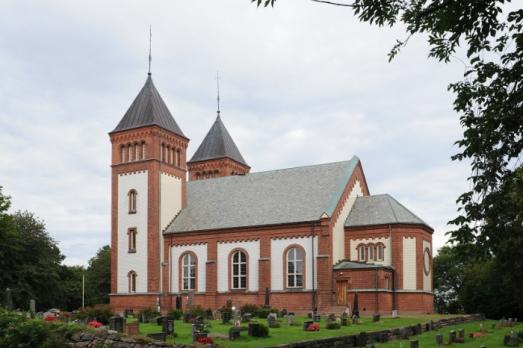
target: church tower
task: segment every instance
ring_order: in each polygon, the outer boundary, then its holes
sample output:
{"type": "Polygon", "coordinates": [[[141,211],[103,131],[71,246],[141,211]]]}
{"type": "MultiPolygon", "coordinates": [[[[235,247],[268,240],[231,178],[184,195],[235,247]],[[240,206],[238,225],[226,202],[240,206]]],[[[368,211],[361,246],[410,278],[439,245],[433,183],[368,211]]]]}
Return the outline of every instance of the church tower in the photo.
{"type": "Polygon", "coordinates": [[[242,175],[248,173],[250,168],[244,159],[226,128],[221,119],[220,111],[218,111],[216,119],[209,131],[188,164],[189,176],[190,180],[196,180],[217,177],[221,177],[233,175],[242,175]]]}
{"type": "Polygon", "coordinates": [[[163,286],[162,271],[164,256],[162,232],[181,209],[186,206],[186,152],[189,140],[184,134],[174,119],[155,86],[149,72],[145,84],[115,129],[109,133],[112,146],[112,196],[111,243],[112,249],[111,262],[111,305],[118,307],[125,302],[128,306],[128,294],[133,294],[138,305],[134,308],[158,307],[163,286]]]}

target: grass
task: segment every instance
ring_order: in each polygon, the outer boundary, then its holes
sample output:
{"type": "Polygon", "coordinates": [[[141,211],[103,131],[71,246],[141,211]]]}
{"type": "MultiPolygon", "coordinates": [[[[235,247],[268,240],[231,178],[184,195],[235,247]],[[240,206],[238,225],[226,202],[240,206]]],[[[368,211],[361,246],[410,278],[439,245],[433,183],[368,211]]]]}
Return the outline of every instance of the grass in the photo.
{"type": "MultiPolygon", "coordinates": [[[[453,344],[454,347],[467,348],[477,348],[482,345],[484,345],[489,348],[494,347],[503,347],[503,337],[512,331],[517,331],[521,329],[521,325],[510,327],[496,329],[492,329],[492,325],[495,321],[488,320],[483,323],[486,330],[486,335],[482,337],[472,338],[469,337],[469,333],[480,331],[480,322],[472,322],[443,328],[436,331],[431,331],[412,338],[413,339],[419,339],[419,347],[427,348],[436,347],[441,347],[436,345],[435,336],[439,333],[443,334],[445,345],[448,340],[450,331],[455,329],[456,333],[460,329],[465,329],[465,342],[462,344],[453,344]]],[[[409,340],[397,340],[386,343],[376,344],[376,348],[409,348],[410,344],[409,340]]]]}
{"type": "MultiPolygon", "coordinates": [[[[389,317],[382,317],[381,321],[377,323],[373,323],[371,317],[363,317],[359,324],[346,326],[338,330],[327,330],[325,327],[325,318],[322,316],[321,326],[321,330],[317,332],[307,332],[303,330],[303,322],[308,319],[303,316],[296,316],[294,326],[288,326],[284,320],[281,320],[281,328],[270,328],[269,338],[259,338],[249,337],[246,331],[242,331],[240,339],[234,341],[213,337],[214,341],[221,346],[234,348],[245,347],[252,348],[265,347],[294,342],[304,341],[339,336],[357,334],[361,332],[368,332],[400,327],[428,322],[432,319],[436,320],[449,316],[433,315],[421,315],[419,316],[409,316],[393,319],[389,317]]],[[[175,330],[177,337],[167,341],[181,344],[192,344],[191,325],[180,320],[175,322],[175,330]]],[[[227,336],[231,324],[223,324],[219,321],[211,320],[209,330],[212,336],[217,334],[227,336]]],[[[153,323],[140,324],[140,330],[141,334],[156,333],[161,331],[161,327],[153,323]]],[[[265,319],[258,319],[259,322],[266,323],[265,319]]],[[[399,347],[399,344],[390,346],[390,347],[399,347]]],[[[475,323],[476,327],[479,327],[479,323],[475,323]]],[[[405,348],[410,347],[404,343],[405,348]]],[[[389,347],[385,345],[379,347],[389,347]]],[[[431,341],[434,342],[433,336],[431,341]]]]}

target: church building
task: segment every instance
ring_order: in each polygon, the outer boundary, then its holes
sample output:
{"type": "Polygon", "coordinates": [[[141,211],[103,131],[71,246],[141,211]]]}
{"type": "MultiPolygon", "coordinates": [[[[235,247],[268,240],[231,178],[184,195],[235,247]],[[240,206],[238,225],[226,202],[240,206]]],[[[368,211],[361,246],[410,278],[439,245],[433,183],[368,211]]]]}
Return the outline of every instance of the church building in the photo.
{"type": "Polygon", "coordinates": [[[432,228],[389,194],[370,195],[361,160],[356,155],[336,162],[253,173],[227,130],[219,112],[213,124],[191,159],[187,159],[189,139],[182,131],[158,92],[149,73],[144,86],[114,130],[109,133],[112,145],[111,284],[110,304],[116,312],[157,307],[163,312],[175,307],[177,297],[184,307],[189,298],[194,304],[213,309],[221,307],[230,299],[237,306],[248,303],[262,306],[268,299],[270,306],[296,312],[306,312],[316,309],[321,313],[339,312],[352,304],[357,293],[360,314],[433,313],[432,256],[432,228]]]}

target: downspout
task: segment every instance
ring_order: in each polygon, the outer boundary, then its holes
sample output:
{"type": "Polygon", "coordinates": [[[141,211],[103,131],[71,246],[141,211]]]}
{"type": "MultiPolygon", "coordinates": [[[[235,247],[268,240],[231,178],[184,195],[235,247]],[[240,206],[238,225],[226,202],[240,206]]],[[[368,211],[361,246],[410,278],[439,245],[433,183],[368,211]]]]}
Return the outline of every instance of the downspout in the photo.
{"type": "Polygon", "coordinates": [[[168,264],[169,270],[169,291],[170,307],[169,309],[173,310],[172,303],[172,295],[173,297],[172,290],[172,273],[173,269],[172,264],[172,239],[173,239],[171,234],[170,238],[169,247],[169,266],[168,264]]]}
{"type": "Polygon", "coordinates": [[[316,299],[315,278],[315,259],[314,248],[315,228],[315,222],[312,222],[312,224],[311,235],[312,235],[311,242],[312,266],[311,268],[312,272],[312,312],[315,313],[316,311],[316,299]]]}
{"type": "Polygon", "coordinates": [[[389,231],[390,251],[391,262],[392,276],[392,309],[393,311],[397,309],[396,306],[396,271],[393,266],[392,268],[393,253],[392,232],[391,226],[389,223],[388,227],[389,231]]]}
{"type": "Polygon", "coordinates": [[[158,215],[159,237],[159,242],[160,246],[159,255],[160,268],[159,281],[159,299],[160,313],[161,311],[161,302],[160,298],[164,299],[163,298],[163,255],[163,238],[161,222],[161,192],[162,194],[161,185],[161,180],[162,162],[165,155],[162,146],[162,132],[160,128],[159,135],[159,143],[160,157],[159,166],[158,181],[159,179],[158,186],[159,189],[158,194],[158,215]]]}

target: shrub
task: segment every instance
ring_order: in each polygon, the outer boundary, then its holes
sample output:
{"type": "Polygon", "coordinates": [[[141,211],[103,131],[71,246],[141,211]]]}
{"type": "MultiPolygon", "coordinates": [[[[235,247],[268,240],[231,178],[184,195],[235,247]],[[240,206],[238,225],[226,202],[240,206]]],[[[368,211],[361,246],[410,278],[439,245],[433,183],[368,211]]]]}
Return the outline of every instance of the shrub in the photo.
{"type": "Polygon", "coordinates": [[[100,322],[105,325],[109,325],[109,320],[114,314],[108,305],[96,305],[93,307],[87,307],[77,312],[74,316],[74,318],[85,321],[90,321],[95,320],[100,322]]]}
{"type": "Polygon", "coordinates": [[[206,310],[205,310],[199,305],[195,306],[194,306],[188,310],[188,311],[193,319],[199,316],[200,316],[205,319],[207,316],[206,310]]]}
{"type": "Polygon", "coordinates": [[[253,304],[245,304],[240,307],[241,314],[250,313],[254,315],[259,309],[259,308],[257,305],[253,304]]]}
{"type": "Polygon", "coordinates": [[[336,329],[340,329],[341,327],[341,326],[338,322],[334,321],[335,322],[330,322],[326,324],[326,328],[330,330],[336,329]]]}
{"type": "Polygon", "coordinates": [[[183,311],[178,309],[173,309],[168,312],[168,316],[170,316],[174,318],[174,320],[179,320],[181,319],[183,315],[183,311]]]}
{"type": "Polygon", "coordinates": [[[259,318],[266,319],[269,314],[272,313],[278,313],[278,310],[273,308],[263,307],[259,307],[255,314],[259,318]]]}
{"type": "Polygon", "coordinates": [[[269,327],[264,324],[260,323],[259,326],[258,332],[259,336],[257,337],[267,337],[269,334],[269,327]]]}
{"type": "Polygon", "coordinates": [[[146,308],[141,310],[140,310],[137,315],[140,322],[141,323],[148,322],[156,317],[160,316],[160,313],[157,311],[151,308],[146,308]]]}

